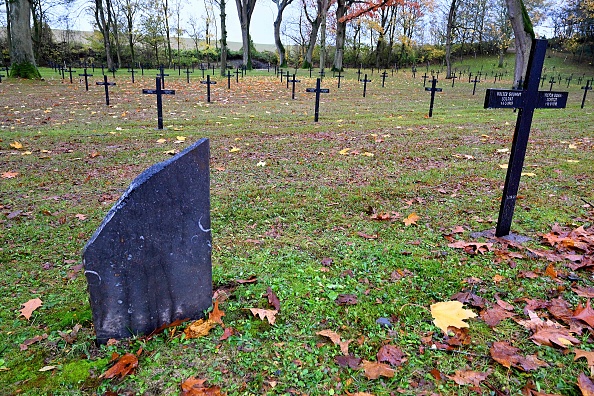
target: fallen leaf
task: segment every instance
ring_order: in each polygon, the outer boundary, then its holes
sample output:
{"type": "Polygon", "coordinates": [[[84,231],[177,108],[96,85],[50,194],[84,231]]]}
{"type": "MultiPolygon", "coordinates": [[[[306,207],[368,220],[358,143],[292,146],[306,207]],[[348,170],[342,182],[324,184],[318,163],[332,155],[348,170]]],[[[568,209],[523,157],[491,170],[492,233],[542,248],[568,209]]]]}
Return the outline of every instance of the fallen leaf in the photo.
{"type": "Polygon", "coordinates": [[[352,149],[348,148],[345,148],[339,151],[340,156],[341,155],[345,155],[349,153],[348,152],[352,149]]]}
{"type": "Polygon", "coordinates": [[[376,234],[370,235],[363,232],[357,232],[357,235],[363,238],[371,240],[378,239],[378,235],[376,234]]]}
{"type": "Polygon", "coordinates": [[[581,341],[571,335],[569,330],[565,328],[558,328],[551,326],[548,327],[544,327],[539,329],[530,337],[536,344],[541,345],[553,346],[553,344],[563,348],[566,348],[570,346],[579,344],[581,341]]]}
{"type": "Polygon", "coordinates": [[[276,295],[270,287],[268,287],[265,295],[267,296],[268,300],[269,303],[274,307],[276,311],[280,311],[280,301],[276,295]]]}
{"type": "Polygon", "coordinates": [[[276,310],[268,310],[264,309],[250,308],[250,310],[254,316],[258,316],[261,320],[267,319],[267,320],[270,325],[275,325],[276,315],[279,312],[276,310]]]}
{"type": "Polygon", "coordinates": [[[344,367],[348,367],[352,369],[358,369],[363,359],[355,357],[351,355],[340,355],[335,357],[335,361],[339,366],[344,367]]]}
{"type": "Polygon", "coordinates": [[[205,379],[199,379],[195,377],[190,377],[181,384],[182,396],[218,396],[222,395],[220,386],[215,386],[205,387],[204,385],[206,381],[205,379]]]}
{"type": "Polygon", "coordinates": [[[241,148],[233,147],[228,151],[231,153],[237,152],[241,150],[239,149],[241,148]]]}
{"type": "Polygon", "coordinates": [[[18,172],[8,171],[7,171],[2,173],[1,178],[7,179],[10,178],[14,178],[20,174],[18,172]]]}
{"type": "Polygon", "coordinates": [[[184,332],[186,339],[196,338],[203,337],[208,335],[211,329],[216,326],[216,322],[209,319],[205,320],[206,319],[201,319],[194,322],[187,326],[184,332]]]}
{"type": "Polygon", "coordinates": [[[446,376],[451,380],[453,380],[456,384],[461,385],[471,385],[479,387],[481,382],[483,381],[489,376],[490,372],[480,372],[468,370],[457,370],[453,376],[446,376]]]}
{"type": "Polygon", "coordinates": [[[226,327],[224,330],[223,335],[218,339],[221,341],[223,341],[227,339],[231,336],[235,334],[235,329],[231,327],[226,327]]]}
{"type": "Polygon", "coordinates": [[[147,336],[146,335],[146,339],[150,339],[150,338],[163,332],[165,329],[178,326],[189,320],[189,318],[185,318],[183,319],[178,319],[171,323],[166,323],[154,330],[147,336]]]}
{"type": "Polygon", "coordinates": [[[22,313],[18,316],[23,316],[28,320],[31,316],[33,312],[34,311],[41,306],[43,302],[39,298],[35,298],[30,300],[23,304],[22,303],[23,308],[19,311],[22,313]]]}
{"type": "Polygon", "coordinates": [[[524,371],[529,371],[537,369],[541,367],[549,366],[546,362],[540,360],[533,355],[531,355],[524,357],[519,354],[520,350],[518,348],[511,346],[508,342],[502,341],[494,342],[490,349],[491,357],[506,368],[515,367],[524,371]]]}
{"type": "Polygon", "coordinates": [[[89,156],[91,158],[95,158],[101,155],[100,152],[94,151],[90,153],[89,156]]]}
{"type": "Polygon", "coordinates": [[[20,142],[16,141],[12,142],[14,143],[10,143],[10,147],[17,149],[22,149],[23,147],[23,146],[20,142]]]}
{"type": "Polygon", "coordinates": [[[373,379],[377,379],[381,376],[392,378],[395,374],[395,370],[386,364],[382,363],[374,362],[363,360],[359,367],[364,370],[364,374],[367,378],[371,380],[373,379]]]}
{"type": "Polygon", "coordinates": [[[161,138],[156,141],[158,144],[162,144],[166,142],[167,140],[163,138],[161,138]]]}
{"type": "Polygon", "coordinates": [[[42,367],[37,371],[42,372],[43,372],[55,370],[58,367],[56,366],[48,366],[50,365],[42,367]]]}
{"type": "Polygon", "coordinates": [[[121,378],[129,374],[133,373],[138,365],[138,359],[136,355],[129,353],[127,353],[119,359],[117,363],[99,377],[109,379],[115,377],[119,377],[121,378]]]}
{"type": "Polygon", "coordinates": [[[585,358],[587,359],[587,363],[590,368],[594,367],[594,351],[587,351],[578,349],[574,349],[573,352],[574,352],[576,356],[575,355],[574,361],[576,361],[581,358],[585,358]]]}
{"type": "Polygon", "coordinates": [[[184,142],[186,139],[186,137],[184,136],[178,136],[177,135],[176,140],[180,142],[184,142]]]}
{"type": "Polygon", "coordinates": [[[221,318],[225,315],[224,311],[220,311],[218,307],[219,301],[215,301],[213,306],[213,310],[209,313],[209,318],[207,319],[218,324],[224,325],[222,320],[221,318]]]}
{"type": "Polygon", "coordinates": [[[38,335],[29,339],[27,339],[19,346],[21,351],[23,351],[27,350],[29,346],[45,339],[47,339],[48,335],[46,334],[42,334],[44,335],[38,335]]]}
{"type": "Polygon", "coordinates": [[[408,360],[407,359],[404,353],[397,347],[393,345],[383,345],[380,349],[377,354],[377,358],[378,362],[386,362],[394,366],[399,366],[408,360]]]}
{"type": "Polygon", "coordinates": [[[342,353],[346,356],[349,354],[348,351],[348,347],[352,340],[345,341],[341,341],[340,335],[337,333],[331,330],[323,330],[316,333],[317,334],[321,336],[328,337],[333,343],[334,344],[339,346],[342,353]]]}
{"type": "Polygon", "coordinates": [[[76,324],[71,331],[67,332],[64,332],[58,331],[58,333],[67,344],[72,344],[76,341],[78,333],[82,327],[82,325],[78,324],[76,324]]]}
{"type": "Polygon", "coordinates": [[[502,321],[508,318],[515,316],[515,314],[504,309],[498,305],[496,305],[489,309],[485,310],[480,313],[481,318],[489,327],[493,327],[497,325],[502,321]]]}
{"type": "Polygon", "coordinates": [[[413,212],[407,218],[403,220],[403,222],[405,225],[406,226],[414,225],[418,224],[416,223],[420,218],[417,214],[413,212]]]}
{"type": "Polygon", "coordinates": [[[591,379],[587,377],[584,373],[580,373],[578,377],[577,385],[581,391],[583,396],[594,396],[594,384],[591,379]]]}
{"type": "Polygon", "coordinates": [[[442,330],[446,335],[448,326],[458,327],[456,328],[470,327],[467,323],[463,322],[463,320],[476,317],[477,315],[471,311],[463,308],[463,304],[458,301],[447,301],[445,302],[439,302],[431,305],[431,313],[434,319],[434,324],[442,330]]]}
{"type": "Polygon", "coordinates": [[[577,314],[573,316],[574,319],[578,319],[583,321],[592,327],[594,327],[594,311],[591,307],[590,305],[590,301],[588,298],[587,302],[586,307],[577,314]]]}
{"type": "Polygon", "coordinates": [[[83,214],[76,214],[75,217],[80,220],[83,221],[87,219],[87,216],[83,214]]]}
{"type": "Polygon", "coordinates": [[[357,296],[353,294],[339,294],[335,302],[339,305],[356,305],[358,301],[357,300],[357,296]]]}

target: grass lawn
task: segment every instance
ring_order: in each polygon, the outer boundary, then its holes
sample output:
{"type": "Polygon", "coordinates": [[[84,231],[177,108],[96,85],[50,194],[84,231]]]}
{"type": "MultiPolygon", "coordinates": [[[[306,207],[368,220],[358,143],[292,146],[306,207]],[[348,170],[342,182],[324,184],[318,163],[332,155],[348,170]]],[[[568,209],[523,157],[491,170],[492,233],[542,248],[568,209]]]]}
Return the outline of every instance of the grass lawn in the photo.
{"type": "Polygon", "coordinates": [[[594,70],[554,56],[546,59],[544,74],[563,77],[552,89],[570,92],[567,109],[536,110],[512,230],[531,239],[522,244],[490,237],[487,231],[495,227],[517,113],[510,110],[483,110],[484,88],[511,88],[512,70],[495,83],[493,59],[471,59],[454,67],[486,74],[473,97],[467,73],[452,86],[442,70],[432,118],[427,118],[430,94],[423,89],[424,67],[420,67],[414,80],[410,69],[389,73],[383,89],[378,71],[368,73],[366,98],[354,70],[347,70],[339,90],[330,74],[324,80],[319,123],[313,123],[314,95],[304,90],[316,84],[306,71],[299,71],[296,100],[280,79],[265,71],[251,72],[227,89],[227,79],[217,78],[208,104],[199,69],[189,78],[170,70],[164,86],[177,94],[163,97],[165,130],[157,130],[155,95],[141,95],[141,88],[154,88],[155,69],[136,76],[134,85],[124,69],[118,72],[106,107],[98,69],[86,93],[84,81],[63,79],[51,69],[41,69],[44,81],[2,80],[0,92],[0,394],[53,395],[181,395],[181,383],[193,376],[229,395],[387,395],[398,394],[581,395],[594,366],[593,315],[588,300],[594,296],[593,260],[594,250],[593,205],[594,95],[580,108],[583,92],[576,78],[594,76],[594,70]],[[224,321],[202,338],[186,339],[183,324],[152,338],[138,337],[100,347],[96,345],[80,251],[125,188],[140,172],[203,137],[210,138],[213,251],[213,279],[224,321]],[[454,300],[463,302],[469,328],[441,330],[433,321],[431,305],[454,300]],[[108,379],[100,377],[125,353],[138,354],[138,368],[122,378],[108,379]],[[251,314],[250,307],[271,310],[271,292],[281,301],[274,325],[251,314]],[[43,302],[27,320],[21,313],[22,305],[37,297],[43,302]],[[568,89],[565,78],[574,73],[568,89]]]}

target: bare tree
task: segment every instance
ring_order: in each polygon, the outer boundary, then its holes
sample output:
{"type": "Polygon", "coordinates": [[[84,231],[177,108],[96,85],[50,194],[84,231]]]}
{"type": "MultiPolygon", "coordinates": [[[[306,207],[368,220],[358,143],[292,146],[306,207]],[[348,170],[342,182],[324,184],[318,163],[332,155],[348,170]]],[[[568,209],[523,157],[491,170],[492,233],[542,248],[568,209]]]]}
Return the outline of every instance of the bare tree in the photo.
{"type": "Polygon", "coordinates": [[[11,34],[10,41],[11,47],[10,51],[11,57],[11,70],[10,74],[12,77],[33,78],[39,78],[41,77],[37,69],[33,49],[33,45],[31,35],[30,19],[31,9],[29,0],[14,0],[10,2],[8,18],[11,28],[11,34]]]}
{"type": "Polygon", "coordinates": [[[286,67],[286,50],[282,43],[280,36],[281,27],[283,15],[284,10],[294,1],[292,0],[272,0],[277,6],[277,16],[274,22],[274,35],[275,45],[279,55],[279,66],[282,68],[286,67]]]}
{"type": "Polygon", "coordinates": [[[241,28],[243,49],[243,65],[250,69],[252,68],[251,59],[250,37],[249,30],[250,25],[251,21],[251,17],[255,6],[256,0],[235,0],[236,4],[241,28]]]}
{"type": "Polygon", "coordinates": [[[103,37],[105,51],[108,70],[114,70],[114,64],[112,54],[110,35],[112,23],[111,17],[112,13],[111,11],[112,5],[111,0],[94,0],[94,6],[93,10],[97,26],[103,37]]]}
{"type": "Polygon", "coordinates": [[[171,39],[170,38],[169,15],[170,10],[169,9],[169,4],[168,0],[161,0],[161,6],[163,14],[163,18],[165,26],[165,30],[167,49],[167,56],[168,64],[171,65],[172,61],[171,39]]]}
{"type": "Polygon", "coordinates": [[[522,0],[506,0],[509,18],[514,32],[516,49],[516,60],[514,76],[514,86],[516,86],[520,80],[524,80],[525,78],[528,65],[528,60],[531,48],[532,40],[535,36],[532,24],[524,3],[522,0]]]}

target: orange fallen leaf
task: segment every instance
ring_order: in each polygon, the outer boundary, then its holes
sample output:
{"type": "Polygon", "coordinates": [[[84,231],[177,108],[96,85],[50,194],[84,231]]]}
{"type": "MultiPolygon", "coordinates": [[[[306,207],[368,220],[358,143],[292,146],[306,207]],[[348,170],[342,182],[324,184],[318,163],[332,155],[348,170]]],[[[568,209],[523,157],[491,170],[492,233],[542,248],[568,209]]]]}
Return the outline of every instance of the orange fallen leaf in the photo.
{"type": "Polygon", "coordinates": [[[10,143],[10,147],[17,149],[22,149],[23,147],[23,146],[20,142],[16,141],[12,142],[14,143],[10,143]]]}
{"type": "Polygon", "coordinates": [[[268,310],[264,309],[250,308],[250,310],[254,316],[258,316],[261,320],[267,319],[270,325],[275,325],[276,315],[279,312],[276,310],[268,310]]]}
{"type": "Polygon", "coordinates": [[[477,387],[480,386],[480,382],[484,381],[488,377],[491,372],[479,372],[468,370],[457,370],[453,376],[446,376],[451,380],[455,382],[459,385],[472,385],[477,387]]]}
{"type": "Polygon", "coordinates": [[[27,320],[31,318],[32,312],[41,306],[43,302],[39,298],[35,298],[30,300],[23,304],[22,303],[23,307],[20,311],[22,316],[24,316],[27,320]]]}
{"type": "Polygon", "coordinates": [[[18,172],[8,171],[3,173],[2,173],[1,177],[5,179],[12,178],[14,178],[20,174],[18,172]]]}
{"type": "Polygon", "coordinates": [[[225,315],[224,311],[220,311],[218,307],[219,302],[215,300],[214,304],[213,309],[209,314],[209,320],[218,323],[222,325],[224,325],[222,320],[221,318],[225,315]]]}
{"type": "Polygon", "coordinates": [[[184,331],[186,338],[187,339],[204,337],[204,336],[208,335],[211,329],[216,326],[216,322],[209,319],[205,320],[206,319],[201,319],[189,324],[184,331]]]}
{"type": "Polygon", "coordinates": [[[594,396],[594,384],[590,378],[586,375],[584,373],[580,373],[579,377],[578,378],[577,384],[582,393],[583,396],[594,396]]]}
{"type": "Polygon", "coordinates": [[[345,341],[341,341],[340,335],[337,333],[331,330],[323,330],[316,333],[317,334],[322,336],[327,337],[336,345],[340,347],[341,351],[345,356],[348,355],[348,347],[352,340],[345,341]]]}
{"type": "Polygon", "coordinates": [[[190,377],[181,384],[182,396],[218,396],[222,395],[220,387],[216,386],[205,387],[204,385],[206,381],[205,379],[199,379],[195,377],[190,377]]]}
{"type": "Polygon", "coordinates": [[[119,377],[121,378],[129,374],[133,373],[138,365],[138,359],[136,355],[129,353],[127,353],[119,359],[117,363],[99,377],[100,378],[105,378],[109,379],[115,377],[119,377]]]}
{"type": "Polygon", "coordinates": [[[573,316],[574,319],[578,319],[583,321],[589,325],[594,327],[594,310],[592,309],[590,304],[590,300],[588,298],[587,302],[586,307],[582,309],[579,313],[575,312],[577,313],[573,316]]]}
{"type": "Polygon", "coordinates": [[[377,379],[381,376],[392,378],[395,374],[395,370],[388,365],[383,363],[373,362],[365,360],[364,359],[360,366],[360,368],[364,370],[364,375],[369,379],[377,379]]]}
{"type": "Polygon", "coordinates": [[[415,224],[415,225],[418,223],[416,223],[420,218],[417,214],[413,212],[407,218],[403,220],[403,224],[404,222],[405,226],[409,226],[415,224]]]}

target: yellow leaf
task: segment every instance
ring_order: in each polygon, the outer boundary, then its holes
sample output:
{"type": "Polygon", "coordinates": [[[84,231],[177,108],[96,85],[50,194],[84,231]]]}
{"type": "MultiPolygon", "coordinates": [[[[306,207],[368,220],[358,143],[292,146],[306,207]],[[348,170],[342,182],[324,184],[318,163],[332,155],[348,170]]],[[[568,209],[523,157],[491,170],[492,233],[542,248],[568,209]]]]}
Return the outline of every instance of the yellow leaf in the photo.
{"type": "Polygon", "coordinates": [[[163,152],[164,154],[175,155],[176,153],[176,151],[172,149],[172,150],[165,151],[163,152]]]}
{"type": "Polygon", "coordinates": [[[45,366],[40,369],[37,371],[42,372],[49,371],[53,370],[57,368],[57,366],[45,366]]]}
{"type": "Polygon", "coordinates": [[[405,226],[411,226],[409,225],[416,224],[414,225],[418,224],[416,222],[421,218],[415,213],[411,213],[407,218],[403,220],[405,226]]]}
{"type": "Polygon", "coordinates": [[[350,151],[350,148],[345,148],[339,151],[340,156],[341,155],[345,155],[349,153],[348,152],[350,151]]]}
{"type": "Polygon", "coordinates": [[[573,144],[569,144],[568,148],[571,149],[577,149],[577,146],[573,144]]]}
{"type": "Polygon", "coordinates": [[[463,322],[464,319],[472,318],[478,316],[470,310],[464,309],[462,303],[458,301],[447,301],[445,302],[439,302],[430,306],[434,324],[442,330],[446,335],[448,326],[452,326],[457,328],[470,327],[467,323],[463,322]]]}
{"type": "Polygon", "coordinates": [[[201,319],[189,324],[184,331],[187,340],[188,339],[195,338],[199,338],[208,335],[211,329],[216,326],[216,322],[209,319],[205,320],[201,319]]]}
{"type": "Polygon", "coordinates": [[[250,308],[250,310],[254,316],[258,316],[261,320],[267,319],[270,325],[274,325],[276,318],[276,314],[279,312],[276,310],[268,310],[264,309],[250,308]]]}
{"type": "Polygon", "coordinates": [[[229,151],[231,153],[240,151],[240,149],[236,147],[232,147],[229,151]]]}
{"type": "Polygon", "coordinates": [[[507,169],[508,168],[508,164],[499,164],[498,166],[503,169],[507,169]]]}
{"type": "Polygon", "coordinates": [[[505,148],[501,149],[497,149],[496,151],[500,153],[505,153],[509,151],[509,149],[508,148],[505,148]]]}
{"type": "Polygon", "coordinates": [[[18,172],[8,171],[3,173],[2,172],[1,178],[7,179],[10,178],[15,178],[19,174],[18,172]]]}
{"type": "Polygon", "coordinates": [[[578,163],[581,161],[577,160],[567,160],[568,163],[578,163]]]}
{"type": "Polygon", "coordinates": [[[161,138],[156,141],[159,145],[160,144],[165,143],[167,140],[163,138],[161,138]]]}
{"type": "Polygon", "coordinates": [[[535,173],[527,172],[523,172],[522,171],[521,176],[534,177],[537,175],[535,173]]]}
{"type": "Polygon", "coordinates": [[[12,143],[10,143],[10,147],[17,149],[22,149],[23,147],[23,146],[20,142],[16,141],[12,143]]]}
{"type": "Polygon", "coordinates": [[[175,138],[179,141],[184,142],[186,139],[186,137],[184,136],[178,136],[175,138]]]}
{"type": "Polygon", "coordinates": [[[30,151],[24,151],[24,152],[20,154],[22,155],[30,155],[33,153],[30,151]]]}
{"type": "Polygon", "coordinates": [[[365,152],[360,155],[371,157],[375,156],[374,155],[374,154],[370,152],[365,152]]]}

